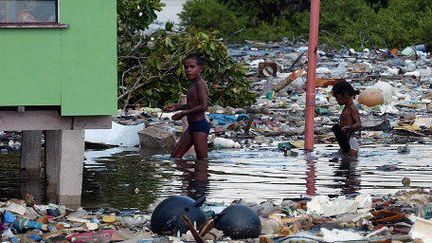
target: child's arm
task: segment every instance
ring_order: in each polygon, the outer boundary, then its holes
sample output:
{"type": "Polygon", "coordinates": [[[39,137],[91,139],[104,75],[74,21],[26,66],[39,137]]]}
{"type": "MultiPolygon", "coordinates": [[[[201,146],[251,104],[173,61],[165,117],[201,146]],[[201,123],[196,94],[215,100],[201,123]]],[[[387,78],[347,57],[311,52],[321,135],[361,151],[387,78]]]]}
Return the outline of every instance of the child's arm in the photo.
{"type": "Polygon", "coordinates": [[[354,131],[357,131],[361,129],[362,127],[361,119],[360,118],[360,114],[354,104],[351,108],[352,110],[352,112],[351,113],[353,122],[352,127],[354,131]]]}
{"type": "Polygon", "coordinates": [[[186,104],[171,104],[163,108],[163,111],[168,112],[176,111],[180,110],[184,110],[188,109],[188,105],[186,104]]]}
{"type": "Polygon", "coordinates": [[[346,132],[357,131],[361,129],[362,126],[359,112],[358,111],[355,106],[356,105],[351,105],[353,106],[349,106],[349,112],[351,116],[352,124],[349,126],[345,126],[340,129],[344,132],[346,132]]]}

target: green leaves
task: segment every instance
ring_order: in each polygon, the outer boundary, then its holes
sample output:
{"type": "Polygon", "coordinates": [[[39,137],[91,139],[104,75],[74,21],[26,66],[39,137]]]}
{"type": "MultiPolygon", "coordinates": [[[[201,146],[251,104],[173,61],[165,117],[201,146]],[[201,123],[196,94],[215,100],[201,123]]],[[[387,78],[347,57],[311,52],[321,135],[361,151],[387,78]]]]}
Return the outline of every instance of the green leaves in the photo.
{"type": "MultiPolygon", "coordinates": [[[[141,88],[133,91],[129,101],[125,95],[120,101],[122,104],[139,102],[145,105],[155,105],[160,107],[168,103],[179,102],[179,93],[185,93],[190,83],[184,76],[183,61],[186,56],[191,53],[198,53],[203,56],[205,61],[202,76],[207,82],[209,89],[209,100],[211,105],[217,105],[239,107],[245,107],[255,102],[255,95],[251,90],[251,81],[244,79],[245,69],[242,65],[235,62],[228,54],[227,48],[213,35],[195,31],[189,33],[175,34],[170,34],[164,31],[159,31],[147,39],[155,48],[148,49],[147,44],[136,50],[135,55],[144,57],[142,64],[145,72],[141,73],[141,69],[137,69],[132,72],[127,74],[126,83],[127,90],[131,90],[139,84],[146,83],[141,88]]],[[[122,70],[126,70],[130,67],[140,65],[136,59],[129,58],[121,62],[129,65],[122,70]]]]}
{"type": "MultiPolygon", "coordinates": [[[[359,49],[367,47],[402,48],[410,45],[430,42],[432,38],[431,16],[432,0],[321,0],[320,35],[320,43],[327,43],[331,48],[350,47],[359,49]]],[[[278,41],[285,37],[307,37],[309,29],[309,0],[261,0],[257,1],[243,0],[190,0],[185,5],[184,11],[180,15],[183,25],[188,29],[196,29],[206,32],[214,33],[218,36],[230,41],[241,42],[245,40],[278,41]]]]}

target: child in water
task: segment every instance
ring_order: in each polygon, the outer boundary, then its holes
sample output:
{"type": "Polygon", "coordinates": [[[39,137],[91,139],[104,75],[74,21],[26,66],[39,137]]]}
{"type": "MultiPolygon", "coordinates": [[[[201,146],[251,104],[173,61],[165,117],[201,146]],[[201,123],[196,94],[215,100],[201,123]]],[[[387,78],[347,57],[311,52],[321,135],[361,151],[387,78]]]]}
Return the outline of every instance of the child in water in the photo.
{"type": "Polygon", "coordinates": [[[198,54],[191,54],[185,58],[183,63],[187,79],[191,82],[187,94],[187,104],[184,105],[180,104],[173,104],[169,105],[164,108],[164,112],[181,111],[173,115],[172,120],[180,120],[186,116],[189,126],[185,132],[182,135],[179,141],[171,155],[172,158],[177,159],[181,159],[186,152],[193,146],[194,146],[198,161],[206,161],[208,152],[207,147],[207,140],[210,129],[210,125],[206,118],[205,113],[208,108],[208,89],[206,83],[201,77],[201,73],[203,65],[203,60],[198,54]]]}
{"type": "MultiPolygon", "coordinates": [[[[332,130],[340,147],[339,153],[339,157],[343,160],[354,160],[358,157],[359,145],[356,138],[354,136],[355,131],[359,131],[362,126],[359,113],[353,101],[355,98],[355,96],[359,94],[359,91],[354,89],[351,84],[345,81],[342,81],[337,83],[333,86],[332,93],[339,105],[344,105],[344,108],[341,114],[339,119],[339,123],[334,125],[332,128],[332,130]]],[[[334,161],[338,159],[336,158],[331,160],[334,161]]]]}

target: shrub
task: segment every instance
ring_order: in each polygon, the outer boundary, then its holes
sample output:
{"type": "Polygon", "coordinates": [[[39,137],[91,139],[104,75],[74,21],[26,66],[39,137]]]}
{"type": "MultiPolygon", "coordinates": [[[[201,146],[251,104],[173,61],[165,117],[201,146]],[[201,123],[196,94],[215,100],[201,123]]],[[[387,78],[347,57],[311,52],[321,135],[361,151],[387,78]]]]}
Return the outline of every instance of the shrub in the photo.
{"type": "Polygon", "coordinates": [[[251,90],[251,82],[243,78],[247,70],[240,64],[235,62],[229,55],[226,47],[212,35],[208,35],[201,32],[196,32],[177,34],[170,34],[164,31],[161,31],[154,34],[151,41],[148,46],[144,46],[136,50],[133,57],[128,58],[129,66],[137,68],[123,76],[126,89],[119,97],[124,105],[130,103],[140,103],[150,106],[156,106],[160,107],[166,104],[179,101],[179,96],[186,93],[189,83],[184,75],[183,62],[184,58],[192,52],[201,53],[205,60],[204,70],[202,76],[206,80],[209,87],[209,104],[216,105],[239,107],[244,107],[255,103],[255,94],[251,90]]]}
{"type": "Polygon", "coordinates": [[[194,0],[186,2],[184,5],[184,9],[179,15],[181,19],[181,25],[188,27],[192,27],[198,29],[202,31],[210,32],[214,30],[218,30],[222,36],[228,36],[235,32],[245,28],[245,19],[241,17],[237,17],[234,12],[224,5],[220,3],[215,0],[194,0]]]}
{"type": "MultiPolygon", "coordinates": [[[[415,0],[411,1],[401,0],[321,0],[320,32],[320,42],[328,44],[332,47],[352,47],[356,48],[375,47],[399,48],[409,45],[431,42],[432,36],[431,17],[432,0],[415,0]]],[[[226,35],[223,29],[215,28],[220,31],[222,36],[230,40],[241,41],[247,39],[267,41],[280,39],[282,37],[307,36],[309,28],[309,11],[308,6],[311,2],[307,0],[213,0],[221,3],[230,10],[230,15],[235,14],[237,18],[243,18],[245,29],[236,35],[226,35]]],[[[189,26],[196,26],[202,29],[198,24],[199,15],[188,14],[189,9],[185,9],[184,15],[196,20],[183,23],[189,26]]],[[[197,9],[203,1],[193,1],[197,9]]],[[[207,22],[217,22],[211,20],[207,18],[207,22]]],[[[208,14],[208,18],[216,18],[208,14]]],[[[220,9],[224,8],[218,5],[220,9]]]]}

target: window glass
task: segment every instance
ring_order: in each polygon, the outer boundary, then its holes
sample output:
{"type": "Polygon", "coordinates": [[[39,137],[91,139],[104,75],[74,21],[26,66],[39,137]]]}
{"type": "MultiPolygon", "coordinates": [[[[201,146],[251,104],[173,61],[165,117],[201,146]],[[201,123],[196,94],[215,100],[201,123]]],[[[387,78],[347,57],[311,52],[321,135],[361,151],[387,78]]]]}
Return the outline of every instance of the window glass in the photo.
{"type": "Polygon", "coordinates": [[[0,0],[0,23],[57,23],[57,0],[0,0]]]}

